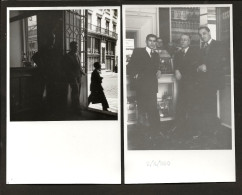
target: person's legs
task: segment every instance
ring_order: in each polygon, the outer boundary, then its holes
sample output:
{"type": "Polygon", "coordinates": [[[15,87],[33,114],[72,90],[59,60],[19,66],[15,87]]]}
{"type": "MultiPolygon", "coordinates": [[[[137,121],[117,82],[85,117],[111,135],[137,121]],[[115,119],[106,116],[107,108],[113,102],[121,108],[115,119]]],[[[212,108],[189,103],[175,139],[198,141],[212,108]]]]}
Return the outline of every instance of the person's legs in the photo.
{"type": "Polygon", "coordinates": [[[150,127],[154,130],[160,131],[161,126],[160,121],[160,117],[159,112],[157,106],[157,94],[155,93],[153,93],[148,95],[147,96],[146,109],[148,120],[150,124],[150,127]]]}
{"type": "Polygon", "coordinates": [[[103,91],[101,92],[102,100],[102,106],[103,110],[107,111],[107,110],[109,107],[109,105],[105,95],[103,91]]]}
{"type": "Polygon", "coordinates": [[[146,115],[146,108],[145,110],[147,99],[146,101],[145,96],[143,93],[139,93],[137,90],[136,95],[137,108],[138,116],[137,121],[138,125],[146,125],[146,121],[147,123],[146,118],[147,118],[146,115]]]}

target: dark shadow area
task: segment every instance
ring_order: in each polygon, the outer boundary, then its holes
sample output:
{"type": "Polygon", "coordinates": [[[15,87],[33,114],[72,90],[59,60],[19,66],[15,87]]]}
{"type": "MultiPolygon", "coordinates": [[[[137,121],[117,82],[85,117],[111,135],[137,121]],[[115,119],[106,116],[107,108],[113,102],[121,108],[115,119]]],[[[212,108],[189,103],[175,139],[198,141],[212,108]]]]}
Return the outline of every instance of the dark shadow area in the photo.
{"type": "Polygon", "coordinates": [[[69,121],[76,120],[74,121],[83,120],[117,120],[117,115],[112,115],[107,112],[101,112],[103,113],[87,110],[82,110],[82,111],[78,113],[74,112],[70,109],[69,108],[66,112],[62,111],[54,113],[49,114],[47,113],[43,110],[32,110],[26,111],[19,113],[17,113],[11,116],[11,121],[69,121]]]}

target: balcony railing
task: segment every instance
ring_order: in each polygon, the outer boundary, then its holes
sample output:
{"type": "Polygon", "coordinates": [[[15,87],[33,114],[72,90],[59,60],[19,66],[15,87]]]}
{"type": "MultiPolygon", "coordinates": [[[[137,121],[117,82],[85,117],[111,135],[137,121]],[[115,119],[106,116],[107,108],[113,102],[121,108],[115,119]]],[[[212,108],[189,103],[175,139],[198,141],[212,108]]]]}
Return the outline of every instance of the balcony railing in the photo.
{"type": "Polygon", "coordinates": [[[88,26],[88,31],[91,32],[92,32],[104,35],[117,39],[118,36],[117,33],[114,32],[107,29],[103,28],[100,27],[89,23],[88,26]]]}

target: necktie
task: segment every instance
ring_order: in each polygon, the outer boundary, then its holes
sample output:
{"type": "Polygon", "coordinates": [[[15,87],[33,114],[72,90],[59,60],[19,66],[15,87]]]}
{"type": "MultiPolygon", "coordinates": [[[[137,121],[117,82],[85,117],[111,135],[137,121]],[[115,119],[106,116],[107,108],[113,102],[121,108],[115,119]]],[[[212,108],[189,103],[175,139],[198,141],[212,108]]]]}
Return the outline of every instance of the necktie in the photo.
{"type": "Polygon", "coordinates": [[[205,43],[204,41],[202,49],[205,56],[206,54],[207,56],[209,45],[206,41],[205,43]]]}
{"type": "Polygon", "coordinates": [[[151,58],[155,57],[154,56],[154,52],[155,54],[154,50],[151,50],[150,55],[151,58]]]}
{"type": "Polygon", "coordinates": [[[185,56],[186,52],[185,53],[185,49],[182,49],[181,51],[183,56],[185,56]]]}

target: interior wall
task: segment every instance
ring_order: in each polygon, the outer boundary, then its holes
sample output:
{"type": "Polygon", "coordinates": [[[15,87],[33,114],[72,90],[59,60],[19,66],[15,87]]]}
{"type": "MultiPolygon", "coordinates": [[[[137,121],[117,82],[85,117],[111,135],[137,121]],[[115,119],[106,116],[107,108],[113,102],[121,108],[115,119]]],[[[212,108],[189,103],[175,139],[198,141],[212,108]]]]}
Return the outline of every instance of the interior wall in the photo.
{"type": "Polygon", "coordinates": [[[20,20],[13,22],[10,23],[10,67],[21,67],[22,65],[22,57],[23,41],[22,26],[22,21],[20,20]]]}
{"type": "Polygon", "coordinates": [[[170,8],[159,8],[159,31],[160,35],[158,36],[162,37],[162,38],[165,43],[166,44],[171,41],[170,38],[170,19],[171,21],[170,14],[170,8]]]}
{"type": "Polygon", "coordinates": [[[145,40],[147,35],[149,34],[153,34],[158,35],[157,16],[158,12],[156,8],[139,9],[133,8],[130,8],[126,9],[125,17],[126,27],[126,31],[136,31],[137,33],[137,47],[145,47],[146,45],[145,40]]]}

